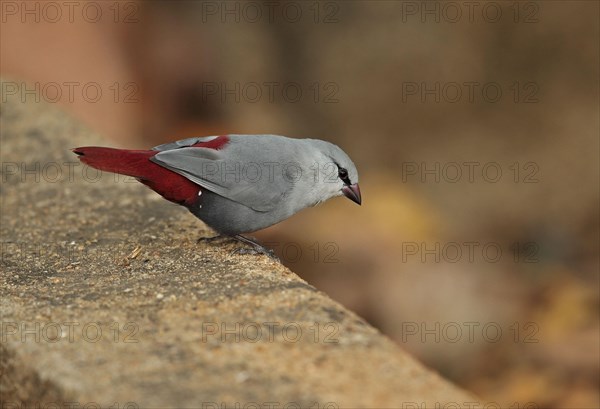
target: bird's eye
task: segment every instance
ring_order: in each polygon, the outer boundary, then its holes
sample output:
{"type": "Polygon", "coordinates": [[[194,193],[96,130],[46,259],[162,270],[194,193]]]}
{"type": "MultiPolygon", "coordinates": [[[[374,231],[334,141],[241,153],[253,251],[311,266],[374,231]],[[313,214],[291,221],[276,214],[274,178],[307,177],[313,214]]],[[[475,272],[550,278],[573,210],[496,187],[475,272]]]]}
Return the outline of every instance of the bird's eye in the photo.
{"type": "Polygon", "coordinates": [[[348,173],[346,169],[344,168],[339,168],[338,174],[340,178],[344,183],[349,184],[350,184],[350,182],[348,178],[348,173]]]}

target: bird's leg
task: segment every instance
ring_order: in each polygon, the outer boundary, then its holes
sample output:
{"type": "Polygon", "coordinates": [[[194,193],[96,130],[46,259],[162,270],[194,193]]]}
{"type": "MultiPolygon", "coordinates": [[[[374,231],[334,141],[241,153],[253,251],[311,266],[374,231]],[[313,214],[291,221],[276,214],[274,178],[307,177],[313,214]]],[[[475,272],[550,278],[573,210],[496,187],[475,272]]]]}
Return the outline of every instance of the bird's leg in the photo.
{"type": "Polygon", "coordinates": [[[201,237],[197,239],[197,243],[205,242],[208,243],[212,243],[221,240],[232,240],[233,238],[229,236],[220,234],[215,235],[217,236],[207,237],[201,237]]]}
{"type": "Polygon", "coordinates": [[[235,250],[234,253],[241,254],[255,254],[253,255],[261,254],[266,255],[271,258],[280,261],[275,255],[274,251],[266,248],[257,242],[241,235],[234,235],[233,238],[243,243],[251,246],[251,249],[246,249],[240,248],[235,250]]]}

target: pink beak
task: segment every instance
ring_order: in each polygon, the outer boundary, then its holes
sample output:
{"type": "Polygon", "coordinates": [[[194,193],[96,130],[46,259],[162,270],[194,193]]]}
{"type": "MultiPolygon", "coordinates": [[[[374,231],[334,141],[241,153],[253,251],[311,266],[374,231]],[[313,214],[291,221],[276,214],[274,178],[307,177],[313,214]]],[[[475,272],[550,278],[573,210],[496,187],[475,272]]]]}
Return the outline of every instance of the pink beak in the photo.
{"type": "Polygon", "coordinates": [[[355,184],[351,185],[347,185],[342,188],[342,191],[345,196],[351,200],[359,205],[361,205],[362,200],[361,197],[360,189],[358,184],[355,184]]]}

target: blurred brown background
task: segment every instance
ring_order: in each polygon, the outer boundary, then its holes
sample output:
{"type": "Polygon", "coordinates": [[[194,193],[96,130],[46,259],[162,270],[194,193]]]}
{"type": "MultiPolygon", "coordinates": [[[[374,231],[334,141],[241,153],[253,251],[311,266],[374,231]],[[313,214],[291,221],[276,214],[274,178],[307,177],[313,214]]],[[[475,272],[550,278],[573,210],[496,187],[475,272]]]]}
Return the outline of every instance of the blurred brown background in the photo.
{"type": "MultiPolygon", "coordinates": [[[[2,2],[1,68],[4,81],[25,82],[42,93],[42,101],[59,104],[120,147],[149,147],[162,142],[194,136],[228,133],[268,133],[325,139],[341,145],[360,168],[363,207],[338,198],[256,235],[276,248],[284,262],[305,279],[362,316],[431,367],[485,399],[516,407],[598,407],[599,360],[599,194],[599,2],[589,1],[414,2],[410,1],[286,2],[99,2],[2,2]]],[[[2,93],[13,92],[5,82],[2,93]]]]}

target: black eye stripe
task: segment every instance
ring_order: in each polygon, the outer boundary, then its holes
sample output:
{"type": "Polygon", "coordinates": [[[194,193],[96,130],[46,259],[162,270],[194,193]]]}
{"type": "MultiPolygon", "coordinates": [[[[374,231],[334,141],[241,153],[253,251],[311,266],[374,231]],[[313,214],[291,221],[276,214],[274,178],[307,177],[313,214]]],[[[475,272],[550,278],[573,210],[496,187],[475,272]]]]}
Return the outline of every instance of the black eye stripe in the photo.
{"type": "Polygon", "coordinates": [[[344,183],[348,185],[352,183],[350,181],[349,179],[347,170],[344,168],[340,167],[338,171],[338,174],[340,178],[344,183]]]}

